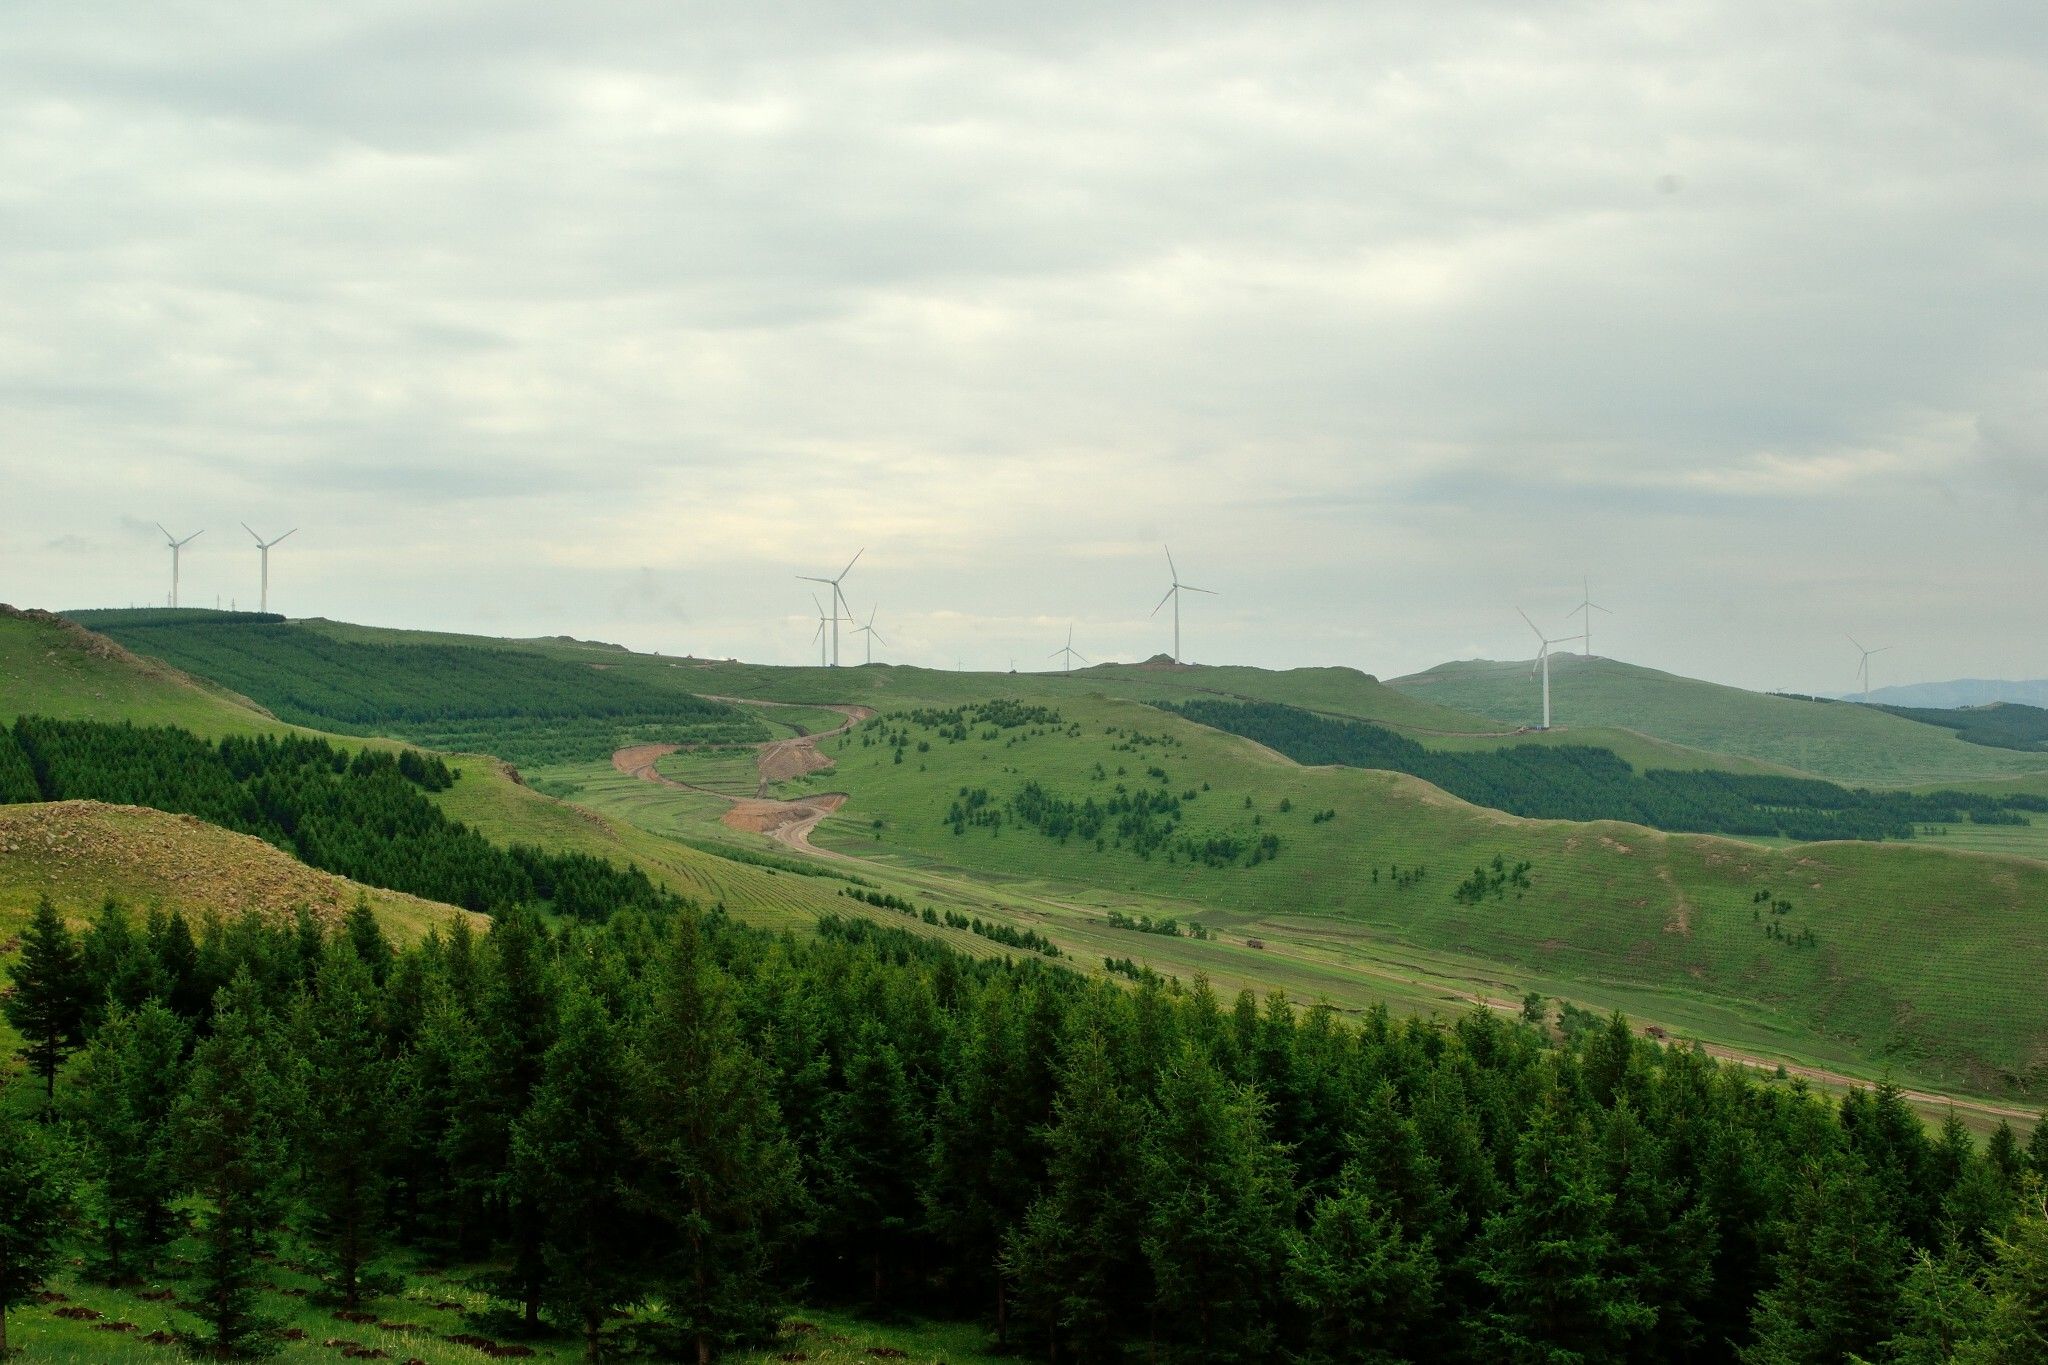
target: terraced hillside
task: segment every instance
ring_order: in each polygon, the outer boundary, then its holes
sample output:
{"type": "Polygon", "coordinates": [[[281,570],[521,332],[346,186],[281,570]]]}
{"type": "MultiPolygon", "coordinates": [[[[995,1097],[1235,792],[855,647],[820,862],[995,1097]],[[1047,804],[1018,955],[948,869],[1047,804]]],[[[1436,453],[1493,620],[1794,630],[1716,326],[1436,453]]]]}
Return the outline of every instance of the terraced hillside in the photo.
{"type": "MultiPolygon", "coordinates": [[[[1619,727],[1692,748],[1741,757],[1850,784],[1902,786],[2048,771],[2048,757],[1966,743],[1950,731],[1851,703],[1804,700],[1746,691],[1597,657],[1559,655],[1553,661],[1554,710],[1560,728],[1619,727]]],[[[1429,671],[1394,680],[1388,685],[1408,696],[1508,723],[1529,721],[1536,703],[1528,662],[1469,661],[1442,665],[1429,671]]]]}

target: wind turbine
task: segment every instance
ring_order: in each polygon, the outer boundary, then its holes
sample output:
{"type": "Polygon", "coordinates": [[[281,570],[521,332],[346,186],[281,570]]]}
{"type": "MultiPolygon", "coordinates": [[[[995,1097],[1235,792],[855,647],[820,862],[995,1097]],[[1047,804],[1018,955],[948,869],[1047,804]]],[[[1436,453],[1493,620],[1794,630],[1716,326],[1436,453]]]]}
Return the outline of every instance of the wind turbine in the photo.
{"type": "Polygon", "coordinates": [[[827,615],[823,604],[819,602],[815,594],[812,594],[814,605],[819,613],[819,621],[817,631],[814,637],[818,642],[821,653],[821,667],[826,667],[825,642],[827,615]]]}
{"type": "Polygon", "coordinates": [[[1185,584],[1180,581],[1170,551],[1170,547],[1165,547],[1170,569],[1171,586],[1150,615],[1156,616],[1169,599],[1173,602],[1174,644],[1172,658],[1175,663],[1180,663],[1180,594],[1184,591],[1193,591],[1210,595],[1217,595],[1211,590],[1185,584]]]}
{"type": "Polygon", "coordinates": [[[1583,651],[1587,657],[1591,657],[1590,642],[1591,612],[1596,611],[1612,615],[1610,609],[1592,602],[1590,598],[1589,580],[1582,580],[1582,603],[1569,614],[1583,614],[1584,620],[1582,631],[1583,651]]]}
{"type": "Polygon", "coordinates": [[[799,579],[827,584],[831,589],[834,598],[831,634],[831,667],[839,666],[839,637],[838,624],[841,619],[853,619],[848,615],[844,615],[848,610],[841,586],[844,579],[864,552],[864,546],[848,563],[838,576],[830,578],[798,575],[799,579]]]}
{"type": "Polygon", "coordinates": [[[878,639],[886,645],[886,639],[879,636],[874,624],[877,607],[871,607],[870,618],[866,624],[856,627],[853,633],[866,636],[864,664],[872,664],[872,644],[878,639]]]}
{"type": "Polygon", "coordinates": [[[1875,654],[1888,651],[1891,647],[1864,648],[1853,636],[1847,636],[1852,644],[1861,652],[1858,673],[1863,704],[1869,704],[1870,698],[1869,671],[1869,659],[1875,654]]]}
{"type": "Polygon", "coordinates": [[[1561,637],[1554,639],[1544,636],[1531,619],[1518,607],[1518,612],[1540,641],[1539,655],[1531,674],[1540,670],[1542,681],[1542,729],[1548,731],[1551,727],[1550,649],[1552,645],[1565,643],[1581,637],[1561,637]]]}
{"type": "Polygon", "coordinates": [[[244,530],[249,532],[259,548],[261,559],[261,593],[259,611],[267,612],[268,558],[269,549],[296,533],[295,527],[270,541],[266,542],[243,522],[244,530]]]}
{"type": "Polygon", "coordinates": [[[1072,648],[1073,628],[1071,622],[1066,644],[1062,649],[1054,651],[1048,658],[1065,658],[1063,673],[1070,674],[1072,663],[1075,659],[1080,659],[1084,664],[1089,662],[1086,657],[1081,655],[1072,648]]]}
{"type": "Polygon", "coordinates": [[[195,532],[181,540],[171,535],[161,523],[156,523],[160,531],[165,535],[171,552],[172,564],[172,578],[169,605],[173,608],[178,607],[180,571],[180,559],[182,547],[203,533],[203,529],[195,532]]]}

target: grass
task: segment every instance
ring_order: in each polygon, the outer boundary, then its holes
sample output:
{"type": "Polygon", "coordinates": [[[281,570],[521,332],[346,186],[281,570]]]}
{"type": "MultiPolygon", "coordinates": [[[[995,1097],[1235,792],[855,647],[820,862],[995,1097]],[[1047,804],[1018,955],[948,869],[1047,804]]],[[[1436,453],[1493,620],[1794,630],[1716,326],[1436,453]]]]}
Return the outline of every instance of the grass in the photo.
{"type": "Polygon", "coordinates": [[[0,938],[13,934],[45,894],[79,923],[111,893],[135,910],[182,910],[190,915],[235,914],[246,910],[286,916],[302,905],[336,921],[361,897],[368,900],[388,934],[407,943],[460,916],[481,924],[481,916],[401,893],[366,886],[309,867],[268,843],[182,815],[89,802],[61,802],[0,807],[0,938]]]}
{"type": "MultiPolygon", "coordinates": [[[[1763,694],[1682,677],[1598,657],[1559,655],[1552,660],[1554,708],[1561,724],[1570,727],[1620,727],[1690,748],[1737,756],[1854,785],[1901,786],[2048,772],[2048,756],[1968,744],[1950,731],[1850,703],[1813,701],[1763,694]]],[[[1536,691],[1525,663],[1475,661],[1450,664],[1392,682],[1391,687],[1408,695],[1505,722],[1533,721],[1536,691]]]]}
{"type": "MultiPolygon", "coordinates": [[[[492,1359],[480,1347],[449,1341],[455,1335],[508,1343],[518,1339],[498,1326],[484,1297],[466,1282],[482,1266],[445,1271],[422,1265],[394,1263],[407,1280],[402,1292],[365,1300],[363,1311],[376,1315],[371,1323],[347,1323],[312,1301],[319,1282],[291,1260],[275,1261],[259,1310],[290,1335],[270,1359],[290,1363],[338,1360],[341,1341],[386,1352],[391,1361],[414,1359],[433,1365],[480,1365],[492,1359]]],[[[193,1325],[192,1315],[176,1310],[174,1299],[145,1298],[144,1294],[182,1293],[182,1281],[166,1277],[114,1289],[74,1271],[54,1278],[48,1289],[62,1299],[19,1307],[8,1315],[9,1340],[27,1360],[99,1365],[152,1364],[193,1359],[180,1345],[143,1340],[152,1333],[174,1334],[193,1325]],[[65,1317],[60,1312],[97,1316],[65,1317]]],[[[733,1365],[759,1365],[791,1358],[791,1351],[818,1365],[873,1365],[875,1348],[901,1353],[909,1365],[992,1365],[997,1358],[986,1353],[987,1334],[975,1325],[905,1320],[874,1324],[844,1311],[795,1305],[787,1311],[777,1340],[766,1348],[719,1357],[733,1365]]],[[[522,1341],[540,1363],[582,1361],[582,1341],[569,1334],[522,1341]]],[[[190,1245],[173,1245],[172,1256],[190,1255],[190,1245]]],[[[612,1330],[630,1329],[630,1318],[612,1330]]]]}
{"type": "Polygon", "coordinates": [[[178,725],[208,738],[282,732],[291,729],[245,700],[154,661],[135,656],[108,640],[66,623],[0,611],[0,723],[10,723],[20,714],[38,714],[65,719],[131,720],[138,724],[178,725]]]}

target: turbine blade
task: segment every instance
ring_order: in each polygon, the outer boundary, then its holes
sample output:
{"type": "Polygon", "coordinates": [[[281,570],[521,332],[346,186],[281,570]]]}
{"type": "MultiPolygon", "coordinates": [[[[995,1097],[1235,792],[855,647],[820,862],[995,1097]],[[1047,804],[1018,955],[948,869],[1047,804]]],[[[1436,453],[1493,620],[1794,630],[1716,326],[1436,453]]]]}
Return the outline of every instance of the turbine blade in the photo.
{"type": "Polygon", "coordinates": [[[1867,652],[1853,636],[1854,635],[1845,635],[1845,638],[1848,638],[1854,647],[1855,647],[1860,651],[1867,652]]]}
{"type": "Polygon", "coordinates": [[[294,534],[298,528],[294,527],[270,543],[273,547],[294,534]]]}
{"type": "Polygon", "coordinates": [[[1542,631],[1536,627],[1533,622],[1521,608],[1517,607],[1516,609],[1518,613],[1529,627],[1537,636],[1541,640],[1545,640],[1542,631]]]}
{"type": "Polygon", "coordinates": [[[864,553],[864,547],[862,547],[848,563],[841,573],[838,578],[833,580],[835,583],[846,576],[864,553]]]}
{"type": "Polygon", "coordinates": [[[251,535],[253,540],[261,547],[267,548],[261,537],[256,533],[245,523],[240,523],[244,528],[251,535]]]}
{"type": "Polygon", "coordinates": [[[1082,655],[1077,651],[1070,651],[1075,658],[1085,663],[1091,662],[1086,656],[1082,655]]]}
{"type": "Polygon", "coordinates": [[[1169,562],[1170,575],[1176,583],[1178,583],[1177,568],[1174,564],[1173,558],[1171,555],[1170,547],[1163,546],[1167,558],[1169,562]]]}
{"type": "Polygon", "coordinates": [[[1216,591],[1190,585],[1180,584],[1179,587],[1183,590],[1193,591],[1209,595],[1218,595],[1216,591]]]}
{"type": "Polygon", "coordinates": [[[833,580],[814,576],[802,575],[796,575],[802,581],[809,581],[830,584],[833,580]]]}
{"type": "Polygon", "coordinates": [[[1170,588],[1155,607],[1153,611],[1150,615],[1155,616],[1174,595],[1179,589],[1179,585],[1170,588]]]}

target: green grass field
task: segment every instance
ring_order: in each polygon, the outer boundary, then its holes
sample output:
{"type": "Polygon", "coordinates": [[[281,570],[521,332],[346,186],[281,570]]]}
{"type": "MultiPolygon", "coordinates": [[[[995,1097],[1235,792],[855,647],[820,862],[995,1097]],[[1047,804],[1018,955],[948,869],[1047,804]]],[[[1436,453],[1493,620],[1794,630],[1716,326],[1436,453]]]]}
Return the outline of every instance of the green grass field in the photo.
{"type": "MultiPolygon", "coordinates": [[[[1596,657],[1553,656],[1553,716],[1567,734],[1589,727],[1619,727],[1692,748],[1733,755],[1854,785],[1903,786],[2048,772],[2048,756],[1967,744],[1950,731],[1849,703],[1808,701],[1745,691],[1596,657]]],[[[1407,695],[1505,722],[1535,723],[1538,694],[1527,663],[1476,661],[1450,664],[1391,682],[1390,687],[1407,695]]]]}
{"type": "Polygon", "coordinates": [[[65,719],[128,719],[140,724],[178,725],[206,737],[284,732],[289,729],[246,701],[160,663],[134,655],[110,641],[65,623],[0,611],[0,723],[10,723],[20,714],[38,714],[65,719]]]}

